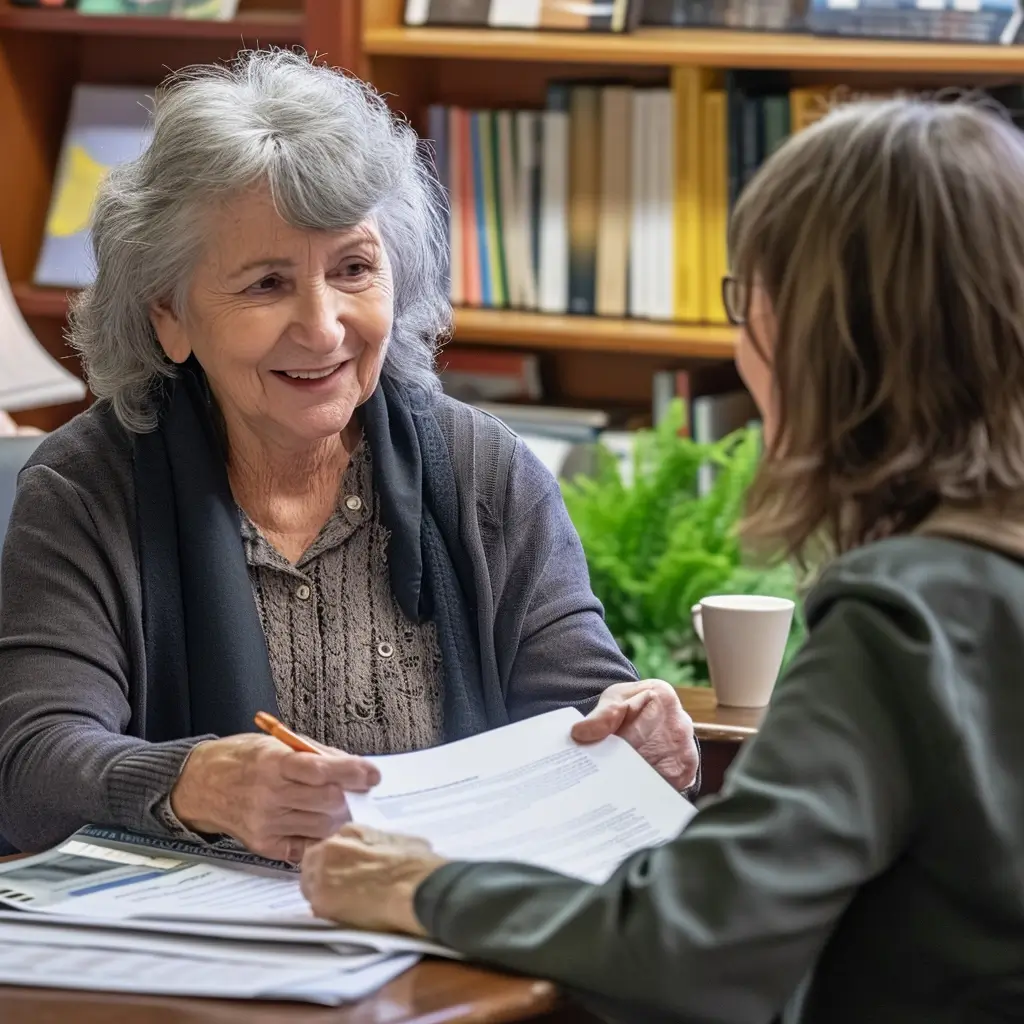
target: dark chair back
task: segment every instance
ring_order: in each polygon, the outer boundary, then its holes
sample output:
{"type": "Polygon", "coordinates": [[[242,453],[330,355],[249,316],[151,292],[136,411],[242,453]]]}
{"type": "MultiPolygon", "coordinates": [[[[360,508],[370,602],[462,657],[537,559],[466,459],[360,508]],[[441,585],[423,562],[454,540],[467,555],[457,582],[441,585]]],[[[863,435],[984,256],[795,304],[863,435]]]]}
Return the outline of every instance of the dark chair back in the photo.
{"type": "MultiPolygon", "coordinates": [[[[2,547],[14,501],[18,474],[42,438],[38,436],[18,436],[14,437],[0,437],[0,552],[2,547]]],[[[18,852],[14,847],[0,836],[0,856],[18,852]]]]}

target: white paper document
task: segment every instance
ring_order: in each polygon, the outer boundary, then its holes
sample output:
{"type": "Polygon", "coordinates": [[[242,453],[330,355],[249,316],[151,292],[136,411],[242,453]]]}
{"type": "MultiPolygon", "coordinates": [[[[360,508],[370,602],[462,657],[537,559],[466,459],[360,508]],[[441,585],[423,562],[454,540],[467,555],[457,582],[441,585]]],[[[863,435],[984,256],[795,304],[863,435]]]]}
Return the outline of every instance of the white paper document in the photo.
{"type": "Polygon", "coordinates": [[[83,382],[53,359],[49,355],[29,329],[18,308],[0,257],[0,410],[15,411],[80,400],[87,394],[83,382]]]}
{"type": "MultiPolygon", "coordinates": [[[[311,918],[306,925],[268,924],[236,920],[227,922],[176,918],[119,918],[94,919],[48,909],[44,920],[65,927],[95,928],[114,933],[145,934],[207,938],[242,944],[285,944],[303,947],[324,946],[347,957],[413,953],[421,955],[434,955],[452,959],[462,959],[461,955],[438,944],[404,935],[338,928],[329,922],[311,918]]],[[[40,921],[38,916],[26,917],[24,913],[0,910],[0,921],[24,922],[28,920],[40,921]]]]}
{"type": "Polygon", "coordinates": [[[484,734],[425,751],[371,758],[381,770],[381,783],[369,793],[348,796],[353,820],[387,831],[419,836],[430,841],[438,853],[450,859],[519,861],[598,883],[605,880],[624,859],[638,850],[663,843],[677,835],[695,813],[695,808],[663,780],[626,742],[614,736],[596,745],[582,746],[571,739],[570,729],[582,716],[574,709],[563,709],[484,734]]]}
{"type": "Polygon", "coordinates": [[[336,1005],[366,996],[413,966],[417,956],[343,956],[326,947],[277,946],[266,944],[234,944],[164,936],[141,935],[45,923],[34,918],[0,926],[0,983],[106,991],[223,998],[288,999],[336,1005]]]}

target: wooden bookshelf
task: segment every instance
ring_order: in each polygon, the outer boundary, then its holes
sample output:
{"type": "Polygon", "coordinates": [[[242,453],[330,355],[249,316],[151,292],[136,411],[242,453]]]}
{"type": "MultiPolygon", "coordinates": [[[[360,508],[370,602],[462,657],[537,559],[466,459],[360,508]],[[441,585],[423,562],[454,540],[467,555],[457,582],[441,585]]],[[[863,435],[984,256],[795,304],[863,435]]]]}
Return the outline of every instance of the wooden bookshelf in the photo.
{"type": "Polygon", "coordinates": [[[227,21],[141,16],[97,16],[83,15],[72,9],[54,8],[26,8],[3,6],[0,10],[0,31],[31,32],[78,35],[116,36],[129,38],[203,39],[236,41],[241,46],[261,43],[296,44],[303,42],[305,30],[305,19],[302,11],[274,10],[242,12],[235,18],[227,21]]]}
{"type": "MultiPolygon", "coordinates": [[[[548,81],[557,78],[617,76],[640,85],[663,83],[671,66],[786,70],[802,81],[976,81],[1024,73],[1024,46],[992,46],[831,38],[736,31],[644,29],[626,35],[404,27],[405,0],[241,0],[238,16],[230,22],[140,17],[90,17],[69,9],[17,7],[0,0],[0,123],[4,131],[5,159],[0,162],[0,249],[21,310],[54,355],[67,356],[61,334],[66,314],[66,293],[29,284],[38,253],[71,92],[75,82],[154,85],[170,70],[192,63],[227,59],[247,45],[298,45],[369,80],[423,133],[432,103],[473,108],[543,106],[548,81]]],[[[651,373],[699,361],[731,359],[735,331],[727,326],[537,314],[501,309],[457,309],[455,342],[544,352],[546,379],[555,382],[550,399],[642,404],[649,395],[651,373]]]]}
{"type": "Polygon", "coordinates": [[[884,72],[888,74],[929,73],[956,75],[1024,74],[1024,46],[1007,46],[814,37],[809,35],[694,29],[642,29],[623,35],[584,33],[485,30],[448,28],[408,28],[401,25],[368,24],[363,35],[363,51],[370,57],[457,58],[479,61],[544,62],[648,66],[687,65],[714,68],[777,69],[804,71],[884,72]]]}

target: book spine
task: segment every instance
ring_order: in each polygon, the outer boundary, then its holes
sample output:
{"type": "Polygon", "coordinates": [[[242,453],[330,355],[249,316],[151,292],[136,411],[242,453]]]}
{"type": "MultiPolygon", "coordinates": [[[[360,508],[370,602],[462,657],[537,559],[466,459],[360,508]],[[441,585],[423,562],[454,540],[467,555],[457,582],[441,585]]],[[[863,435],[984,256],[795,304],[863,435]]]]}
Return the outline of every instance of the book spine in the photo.
{"type": "Polygon", "coordinates": [[[705,204],[701,172],[704,151],[708,144],[704,133],[702,97],[707,79],[701,70],[693,68],[675,68],[672,74],[672,86],[675,103],[677,171],[675,178],[675,233],[677,260],[674,284],[674,309],[677,320],[700,321],[704,309],[705,277],[704,228],[705,204]]]}
{"type": "Polygon", "coordinates": [[[473,154],[472,127],[472,114],[468,111],[462,110],[459,117],[460,153],[460,175],[462,186],[463,233],[462,238],[462,248],[465,270],[465,301],[472,306],[482,306],[482,279],[477,222],[477,204],[473,154]]]}
{"type": "Polygon", "coordinates": [[[653,145],[650,156],[654,171],[655,190],[654,243],[653,307],[650,316],[660,320],[671,320],[674,315],[677,261],[682,261],[677,251],[675,232],[677,196],[677,156],[675,148],[676,132],[673,95],[670,89],[654,89],[650,110],[653,120],[653,145]]]}
{"type": "Polygon", "coordinates": [[[456,108],[448,108],[448,155],[449,197],[450,301],[457,306],[466,303],[466,273],[464,247],[465,223],[463,172],[461,154],[462,111],[456,108]]]}
{"type": "Polygon", "coordinates": [[[725,92],[711,89],[703,95],[703,159],[702,166],[703,178],[702,197],[704,248],[704,298],[701,318],[706,322],[717,323],[727,322],[721,296],[721,280],[728,272],[727,226],[728,222],[727,165],[727,117],[725,92]]]}
{"type": "Polygon", "coordinates": [[[813,0],[807,15],[807,23],[812,32],[831,35],[872,36],[985,43],[1012,43],[1019,20],[1019,5],[1013,0],[976,0],[971,9],[964,9],[964,4],[947,2],[923,4],[910,0],[859,0],[837,6],[830,0],[813,0]]]}
{"type": "Polygon", "coordinates": [[[470,116],[471,147],[476,236],[475,242],[478,254],[480,271],[481,303],[484,307],[491,307],[493,303],[491,268],[488,250],[487,219],[487,192],[485,180],[484,155],[484,136],[485,130],[482,126],[483,119],[487,116],[486,112],[474,111],[470,116]]]}
{"type": "Polygon", "coordinates": [[[569,88],[561,83],[553,83],[548,90],[548,106],[542,115],[542,183],[539,258],[539,303],[541,311],[551,313],[565,313],[568,308],[568,236],[569,168],[569,88]]]}
{"type": "Polygon", "coordinates": [[[520,221],[523,301],[524,308],[533,310],[537,308],[537,273],[539,253],[540,180],[539,140],[540,120],[535,111],[517,111],[515,120],[516,138],[515,153],[517,172],[516,195],[516,206],[520,221]]]}
{"type": "Polygon", "coordinates": [[[590,86],[572,87],[570,98],[570,139],[569,170],[570,174],[569,243],[569,311],[580,314],[593,314],[595,310],[595,284],[600,178],[600,145],[599,90],[590,86]]]}
{"type": "Polygon", "coordinates": [[[498,176],[499,228],[502,258],[505,273],[508,305],[517,308],[525,308],[524,291],[525,236],[521,232],[522,221],[518,206],[518,171],[515,152],[514,117],[512,111],[502,110],[495,113],[495,135],[497,150],[495,160],[498,176]]]}
{"type": "Polygon", "coordinates": [[[493,112],[485,111],[480,114],[480,132],[482,165],[484,188],[484,208],[486,247],[491,289],[491,305],[497,309],[507,306],[507,280],[504,260],[503,229],[500,206],[500,190],[496,125],[493,112]]]}
{"type": "Polygon", "coordinates": [[[650,125],[648,114],[649,90],[636,88],[633,92],[631,162],[630,176],[631,192],[630,242],[628,271],[628,307],[630,316],[640,318],[649,316],[651,307],[648,298],[650,248],[648,234],[648,225],[653,198],[649,184],[649,147],[650,125]]]}
{"type": "Polygon", "coordinates": [[[601,157],[600,161],[601,189],[598,228],[595,308],[599,315],[622,317],[627,314],[627,268],[629,248],[630,166],[630,149],[627,143],[631,136],[630,114],[632,106],[632,90],[627,86],[607,86],[601,91],[601,157]]]}

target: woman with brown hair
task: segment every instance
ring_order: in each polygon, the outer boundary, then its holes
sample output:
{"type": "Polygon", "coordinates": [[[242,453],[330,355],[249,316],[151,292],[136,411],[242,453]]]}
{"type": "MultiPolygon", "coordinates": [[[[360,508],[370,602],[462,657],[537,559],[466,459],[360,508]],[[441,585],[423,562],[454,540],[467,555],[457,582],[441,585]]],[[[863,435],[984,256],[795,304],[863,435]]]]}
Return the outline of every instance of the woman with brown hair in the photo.
{"type": "Polygon", "coordinates": [[[734,275],[723,286],[730,313],[740,330],[736,361],[765,418],[766,458],[750,498],[747,538],[769,553],[794,557],[822,570],[806,604],[809,638],[776,687],[763,727],[737,758],[722,790],[671,844],[634,855],[604,885],[594,886],[523,865],[443,863],[421,843],[349,829],[308,852],[303,881],[315,912],[354,924],[428,934],[476,958],[553,979],[626,1008],[627,1019],[737,1022],[787,1021],[867,1024],[1018,1020],[1024,1017],[1024,709],[1024,218],[1024,137],[1005,119],[976,105],[903,100],[850,104],[793,139],[771,158],[741,198],[730,225],[734,275]]]}

